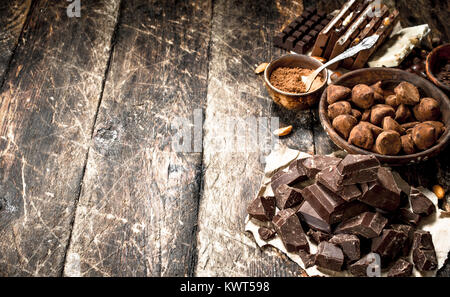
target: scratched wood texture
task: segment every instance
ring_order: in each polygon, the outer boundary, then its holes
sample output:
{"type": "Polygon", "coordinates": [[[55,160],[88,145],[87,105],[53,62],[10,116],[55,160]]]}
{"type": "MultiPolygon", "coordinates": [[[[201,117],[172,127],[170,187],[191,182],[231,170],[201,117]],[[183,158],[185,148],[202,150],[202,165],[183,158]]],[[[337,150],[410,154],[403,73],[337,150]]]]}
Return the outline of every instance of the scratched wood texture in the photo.
{"type": "MultiPolygon", "coordinates": [[[[170,128],[178,116],[193,122],[194,111],[205,106],[208,71],[208,47],[210,35],[211,1],[123,0],[115,46],[94,133],[93,145],[90,151],[71,242],[66,263],[65,275],[100,276],[188,276],[193,272],[199,192],[202,172],[201,143],[197,151],[176,152],[172,145],[179,130],[170,128]]],[[[201,120],[197,125],[200,132],[203,126],[201,120]]]]}
{"type": "MultiPolygon", "coordinates": [[[[243,232],[247,204],[255,195],[263,174],[263,158],[270,150],[271,117],[278,118],[280,126],[294,125],[293,134],[276,141],[303,151],[327,154],[336,149],[320,126],[317,111],[288,112],[273,104],[263,86],[262,77],[253,73],[255,66],[285,53],[272,46],[272,36],[303,10],[302,1],[274,0],[245,1],[233,0],[199,0],[195,1],[151,0],[82,1],[81,19],[67,19],[64,1],[56,4],[46,1],[14,0],[0,5],[0,44],[0,276],[28,275],[53,276],[301,276],[300,268],[273,249],[258,249],[250,235],[243,232]],[[193,125],[197,112],[204,115],[186,133],[203,130],[203,140],[180,152],[172,147],[182,129],[172,126],[179,117],[193,125]]],[[[416,166],[398,169],[412,184],[430,186],[439,183],[450,189],[449,148],[440,157],[416,166]]],[[[402,0],[397,0],[407,11],[415,5],[402,0]]],[[[305,0],[305,5],[318,4],[324,6],[324,1],[305,0]]],[[[336,8],[340,1],[326,2],[329,10],[336,8]]],[[[449,264],[438,275],[449,276],[449,264]]],[[[428,13],[415,21],[425,23],[428,13]]]]}
{"type": "Polygon", "coordinates": [[[294,114],[284,112],[272,102],[264,88],[261,80],[253,72],[256,64],[270,60],[282,53],[271,46],[273,33],[281,28],[285,21],[301,12],[302,4],[295,1],[237,1],[219,0],[214,2],[207,103],[205,112],[203,165],[205,169],[203,190],[200,202],[198,239],[197,244],[198,256],[196,276],[298,276],[302,271],[294,264],[286,260],[270,249],[262,251],[255,247],[254,241],[243,232],[247,204],[254,196],[261,182],[263,166],[260,157],[267,153],[261,143],[271,130],[271,126],[266,130],[263,118],[256,126],[247,123],[246,118],[280,117],[280,122],[292,123],[296,126],[295,134],[285,142],[303,151],[313,151],[313,136],[310,130],[312,119],[310,111],[294,114]],[[247,151],[239,152],[240,147],[236,141],[247,141],[247,151]],[[229,132],[240,131],[234,134],[246,140],[239,140],[229,132]],[[229,126],[234,123],[237,127],[229,126]]]}
{"type": "Polygon", "coordinates": [[[117,1],[83,1],[82,19],[69,19],[66,14],[66,2],[35,1],[25,27],[0,94],[0,205],[0,275],[7,276],[56,276],[61,275],[75,209],[81,186],[80,182],[85,164],[87,151],[91,138],[91,132],[100,96],[101,87],[109,55],[109,49],[118,9],[117,1]]]}
{"type": "Polygon", "coordinates": [[[0,4],[0,29],[1,27],[0,35],[0,87],[4,79],[4,73],[8,66],[14,50],[18,43],[19,37],[22,31],[23,26],[26,20],[31,4],[31,0],[25,0],[21,1],[2,1],[0,4]]]}

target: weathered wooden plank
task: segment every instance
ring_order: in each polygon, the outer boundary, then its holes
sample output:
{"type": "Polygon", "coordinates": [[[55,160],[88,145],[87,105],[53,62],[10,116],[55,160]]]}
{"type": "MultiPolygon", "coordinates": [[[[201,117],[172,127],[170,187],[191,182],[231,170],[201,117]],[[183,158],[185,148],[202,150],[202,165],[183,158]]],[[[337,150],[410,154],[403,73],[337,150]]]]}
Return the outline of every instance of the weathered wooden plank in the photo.
{"type": "Polygon", "coordinates": [[[31,0],[17,0],[13,1],[3,1],[0,5],[0,28],[2,28],[0,32],[0,86],[3,81],[5,72],[17,43],[31,5],[31,0]]]}
{"type": "MultiPolygon", "coordinates": [[[[202,108],[206,101],[208,46],[210,34],[211,1],[135,0],[123,2],[117,38],[102,102],[95,128],[94,144],[90,151],[70,247],[65,268],[65,275],[164,276],[180,276],[191,275],[193,271],[198,203],[201,180],[201,145],[196,151],[176,152],[172,147],[176,130],[170,128],[176,117],[186,118],[191,129],[194,111],[202,108]]],[[[201,121],[196,125],[201,132],[201,121]]]]}
{"type": "MultiPolygon", "coordinates": [[[[282,25],[301,12],[301,3],[293,1],[235,1],[219,0],[214,3],[207,103],[204,130],[204,189],[200,204],[199,219],[197,276],[272,276],[299,275],[301,272],[298,266],[284,259],[272,250],[260,251],[250,237],[243,232],[248,202],[253,199],[260,185],[264,166],[259,158],[267,151],[262,144],[262,136],[267,136],[264,130],[262,135],[257,136],[259,130],[247,118],[252,118],[258,123],[265,123],[264,117],[278,117],[281,125],[293,124],[296,128],[291,136],[281,140],[285,144],[309,152],[313,151],[312,124],[311,112],[307,111],[298,113],[287,112],[274,105],[263,85],[261,77],[257,78],[253,72],[256,64],[270,60],[284,53],[280,50],[273,48],[271,40],[275,32],[281,30],[282,25]],[[246,139],[246,146],[232,143],[238,141],[238,136],[246,139]]],[[[269,125],[269,133],[274,128],[269,125]]]]}
{"type": "Polygon", "coordinates": [[[102,83],[110,52],[111,37],[115,26],[118,5],[117,1],[83,1],[81,18],[68,18],[66,14],[66,2],[35,1],[5,81],[4,86],[0,93],[0,254],[0,276],[24,275],[56,276],[61,274],[76,203],[80,190],[80,184],[94,120],[101,92],[102,83]]]}

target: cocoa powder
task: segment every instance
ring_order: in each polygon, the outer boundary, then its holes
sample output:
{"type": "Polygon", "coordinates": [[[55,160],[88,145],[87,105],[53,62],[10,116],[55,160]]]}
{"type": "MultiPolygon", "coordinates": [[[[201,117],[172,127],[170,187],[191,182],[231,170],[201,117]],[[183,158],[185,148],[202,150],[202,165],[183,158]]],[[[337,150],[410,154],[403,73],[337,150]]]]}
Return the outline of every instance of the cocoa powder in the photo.
{"type": "MultiPolygon", "coordinates": [[[[272,85],[279,90],[290,93],[296,93],[296,94],[305,92],[306,87],[302,80],[302,76],[305,77],[311,74],[314,70],[295,67],[277,67],[271,74],[269,80],[272,85]]],[[[310,91],[313,91],[320,87],[324,80],[319,76],[315,80],[310,91]]]]}

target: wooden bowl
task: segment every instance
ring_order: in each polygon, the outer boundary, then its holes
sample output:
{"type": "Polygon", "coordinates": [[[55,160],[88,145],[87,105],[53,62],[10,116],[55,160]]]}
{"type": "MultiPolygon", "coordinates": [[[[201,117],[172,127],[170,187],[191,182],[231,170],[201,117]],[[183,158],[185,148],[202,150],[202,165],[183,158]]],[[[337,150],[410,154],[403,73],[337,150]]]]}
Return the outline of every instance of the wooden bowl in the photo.
{"type": "Polygon", "coordinates": [[[292,54],[287,54],[271,62],[265,70],[264,75],[265,85],[269,94],[274,101],[276,103],[289,110],[302,110],[311,108],[317,104],[324,89],[326,88],[328,75],[328,72],[325,68],[320,75],[324,78],[324,83],[318,89],[302,94],[284,92],[276,88],[271,84],[269,79],[272,71],[279,67],[296,67],[312,69],[316,69],[324,65],[319,61],[306,55],[292,54]]]}
{"type": "Polygon", "coordinates": [[[435,48],[427,57],[426,64],[426,72],[429,79],[435,84],[439,87],[447,92],[447,94],[450,94],[450,86],[449,86],[438,80],[435,74],[439,71],[439,67],[441,66],[442,61],[450,60],[450,44],[445,44],[435,48]]]}
{"type": "Polygon", "coordinates": [[[399,83],[403,81],[407,81],[418,87],[421,97],[431,97],[439,101],[442,114],[442,118],[446,128],[446,130],[435,145],[427,150],[408,155],[391,156],[378,154],[360,148],[350,144],[335,131],[327,115],[327,110],[328,106],[326,89],[323,93],[319,105],[319,113],[321,124],[328,135],[337,146],[353,154],[368,154],[375,155],[381,163],[395,166],[418,163],[437,155],[444,150],[450,139],[450,103],[448,97],[438,88],[430,82],[414,74],[402,70],[386,68],[367,68],[349,72],[338,79],[334,84],[345,86],[351,88],[358,84],[364,84],[371,85],[379,81],[383,81],[383,85],[388,89],[394,88],[399,83]]]}

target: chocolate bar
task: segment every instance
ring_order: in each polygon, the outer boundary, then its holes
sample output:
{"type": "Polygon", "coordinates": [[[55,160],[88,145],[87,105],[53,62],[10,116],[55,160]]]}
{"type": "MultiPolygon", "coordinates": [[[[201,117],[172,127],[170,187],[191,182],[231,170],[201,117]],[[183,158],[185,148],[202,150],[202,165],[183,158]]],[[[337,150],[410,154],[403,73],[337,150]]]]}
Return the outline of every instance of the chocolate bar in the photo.
{"type": "Polygon", "coordinates": [[[416,268],[420,271],[429,271],[437,269],[437,259],[435,250],[431,235],[428,231],[419,230],[414,232],[413,253],[413,261],[416,268]]]}
{"type": "Polygon", "coordinates": [[[323,241],[318,245],[318,250],[316,254],[315,260],[315,264],[320,267],[331,270],[336,271],[341,271],[344,261],[344,255],[341,249],[337,246],[331,243],[323,241]]]}
{"type": "Polygon", "coordinates": [[[313,8],[307,8],[300,17],[298,17],[282,30],[283,31],[275,36],[274,41],[274,45],[288,51],[294,51],[300,54],[305,54],[312,46],[319,33],[330,19],[325,12],[318,11],[313,8]]]}
{"type": "Polygon", "coordinates": [[[292,188],[285,184],[281,184],[275,191],[276,205],[279,209],[283,209],[290,208],[301,203],[303,199],[299,189],[292,188]]]}
{"type": "Polygon", "coordinates": [[[349,26],[353,19],[357,17],[358,9],[362,11],[360,3],[356,0],[350,0],[345,3],[341,10],[338,13],[324,28],[320,33],[317,38],[312,51],[312,56],[316,56],[321,57],[328,59],[333,49],[336,42],[345,29],[349,26]]]}
{"type": "Polygon", "coordinates": [[[356,261],[356,260],[360,259],[360,241],[358,237],[354,235],[348,234],[337,234],[332,237],[329,241],[329,242],[338,246],[341,248],[344,254],[346,259],[350,262],[356,261]]]}
{"type": "Polygon", "coordinates": [[[340,210],[344,208],[345,204],[345,200],[344,200],[335,194],[319,184],[317,183],[304,188],[301,192],[304,199],[308,201],[308,202],[320,216],[323,219],[330,225],[335,223],[339,221],[337,215],[340,210]]]}
{"type": "Polygon", "coordinates": [[[371,250],[376,253],[380,255],[382,267],[385,267],[391,261],[397,258],[398,255],[401,254],[403,246],[407,240],[407,236],[405,233],[391,229],[386,229],[382,231],[382,235],[378,237],[373,239],[372,242],[371,250]]]}
{"type": "Polygon", "coordinates": [[[409,196],[412,210],[415,214],[418,214],[423,216],[427,216],[431,214],[436,211],[435,206],[423,193],[416,188],[412,187],[411,187],[409,196]]]}
{"type": "Polygon", "coordinates": [[[248,207],[247,210],[248,213],[251,217],[264,222],[267,221],[271,221],[275,214],[275,197],[258,197],[252,201],[248,207]]]}
{"type": "Polygon", "coordinates": [[[401,191],[398,187],[392,174],[389,170],[381,166],[378,170],[378,178],[376,182],[367,183],[361,185],[362,191],[363,193],[359,200],[373,207],[381,209],[387,211],[395,211],[399,207],[401,198],[401,191]]]}
{"type": "Polygon", "coordinates": [[[404,259],[398,259],[393,266],[389,269],[387,277],[410,277],[412,274],[413,269],[413,265],[404,259]]]}
{"type": "MultiPolygon", "coordinates": [[[[346,50],[349,46],[352,40],[354,40],[363,28],[369,23],[370,19],[374,12],[374,7],[375,7],[373,3],[370,3],[352,24],[348,30],[338,39],[333,49],[329,58],[330,60],[337,56],[346,50]]],[[[329,66],[329,69],[334,70],[338,68],[339,62],[329,66]]]]}
{"type": "Polygon", "coordinates": [[[387,219],[380,215],[379,213],[365,212],[355,217],[345,221],[338,225],[334,233],[338,234],[341,233],[347,233],[361,236],[368,239],[376,237],[380,235],[383,229],[387,223],[387,219]]]}
{"type": "Polygon", "coordinates": [[[351,68],[352,69],[358,69],[364,67],[364,66],[372,55],[386,39],[390,36],[392,32],[394,27],[399,20],[399,12],[396,10],[384,19],[379,27],[376,31],[374,35],[378,35],[380,36],[377,42],[372,48],[359,52],[351,68]]]}
{"type": "MultiPolygon", "coordinates": [[[[359,35],[355,38],[353,40],[349,46],[349,48],[355,46],[361,41],[368,37],[372,36],[375,32],[380,26],[383,19],[389,16],[389,11],[387,6],[386,5],[382,5],[381,9],[379,10],[379,14],[376,14],[366,27],[361,31],[359,35]]],[[[356,57],[352,57],[345,59],[342,63],[342,67],[349,69],[351,69],[352,65],[354,64],[355,58],[356,57]]]]}
{"type": "Polygon", "coordinates": [[[295,210],[291,208],[280,211],[274,216],[272,221],[278,234],[279,234],[288,252],[298,252],[299,250],[303,250],[309,252],[309,245],[307,239],[295,210]]]}

